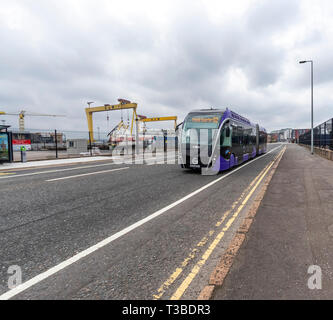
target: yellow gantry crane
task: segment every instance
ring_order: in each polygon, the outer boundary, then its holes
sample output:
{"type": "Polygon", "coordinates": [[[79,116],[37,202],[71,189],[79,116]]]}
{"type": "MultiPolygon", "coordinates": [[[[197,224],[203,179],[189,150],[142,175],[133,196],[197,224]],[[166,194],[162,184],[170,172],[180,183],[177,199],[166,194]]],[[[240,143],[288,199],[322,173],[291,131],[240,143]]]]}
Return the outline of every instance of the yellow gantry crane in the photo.
{"type": "MultiPolygon", "coordinates": [[[[89,134],[90,141],[92,142],[94,141],[93,126],[93,113],[97,112],[110,111],[120,110],[127,109],[133,109],[133,115],[131,125],[131,136],[133,132],[133,126],[134,120],[143,122],[164,121],[175,121],[174,127],[176,128],[177,124],[177,116],[159,117],[149,118],[137,114],[137,103],[130,102],[129,100],[122,99],[118,99],[119,104],[114,105],[106,104],[104,106],[94,107],[90,107],[91,102],[88,102],[89,107],[85,108],[87,118],[89,134]]],[[[115,128],[114,130],[118,128],[118,126],[122,124],[122,120],[115,128]]],[[[137,126],[136,131],[138,135],[138,128],[137,126]]]]}
{"type": "Polygon", "coordinates": [[[175,121],[174,126],[175,130],[176,129],[177,123],[177,116],[170,116],[166,117],[162,117],[146,118],[140,119],[138,120],[142,122],[146,122],[163,121],[175,121]]]}
{"type": "Polygon", "coordinates": [[[10,115],[19,116],[19,129],[20,131],[24,131],[25,129],[25,120],[24,122],[25,116],[38,116],[57,117],[65,117],[65,115],[44,114],[34,113],[30,113],[24,110],[23,110],[18,113],[9,113],[1,111],[0,110],[0,115],[10,115]]]}
{"type": "Polygon", "coordinates": [[[137,104],[133,103],[128,100],[122,99],[118,99],[119,104],[114,105],[106,104],[104,106],[94,107],[89,107],[85,109],[86,114],[87,118],[89,134],[90,141],[92,142],[94,141],[93,128],[93,113],[97,112],[110,111],[120,110],[127,109],[133,109],[133,115],[131,125],[131,133],[132,135],[134,119],[137,120],[137,112],[136,114],[137,104]]]}

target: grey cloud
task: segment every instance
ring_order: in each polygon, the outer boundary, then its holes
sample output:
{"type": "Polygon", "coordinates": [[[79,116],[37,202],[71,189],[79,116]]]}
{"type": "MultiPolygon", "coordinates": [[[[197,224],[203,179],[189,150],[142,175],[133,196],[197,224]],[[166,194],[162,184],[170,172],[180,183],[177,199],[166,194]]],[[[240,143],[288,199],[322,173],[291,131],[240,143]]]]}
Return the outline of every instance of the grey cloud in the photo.
{"type": "MultiPolygon", "coordinates": [[[[308,79],[301,70],[297,75],[290,75],[282,85],[278,85],[282,78],[289,52],[273,44],[272,37],[277,34],[284,34],[290,26],[300,23],[300,1],[259,1],[254,3],[244,17],[238,17],[227,23],[215,24],[200,6],[187,5],[179,8],[176,14],[168,16],[168,24],[160,29],[144,17],[138,16],[126,23],[115,17],[111,18],[103,12],[103,7],[87,1],[80,8],[92,13],[80,21],[80,14],[62,2],[62,6],[55,1],[26,1],[24,6],[36,20],[36,24],[41,26],[42,38],[19,30],[0,28],[0,40],[3,45],[0,51],[0,84],[2,89],[0,93],[1,105],[15,112],[25,105],[30,112],[66,113],[69,118],[61,122],[65,129],[87,130],[84,109],[87,100],[94,100],[96,104],[115,103],[118,96],[139,102],[140,112],[148,115],[177,114],[182,119],[190,109],[213,106],[230,107],[254,121],[258,121],[269,128],[275,129],[281,126],[297,126],[306,122],[307,116],[306,108],[295,101],[287,100],[279,91],[297,92],[309,85],[308,79]],[[247,78],[249,86],[247,93],[241,94],[227,92],[228,71],[234,68],[240,68],[247,78]]],[[[320,83],[329,83],[333,78],[330,57],[327,53],[319,51],[321,63],[316,64],[316,80],[320,83]]],[[[298,43],[301,49],[309,47],[314,41],[320,50],[327,39],[323,36],[320,40],[307,37],[298,43]]],[[[105,126],[105,115],[97,115],[96,126],[105,126]]],[[[31,125],[41,125],[37,120],[31,119],[31,125]]],[[[114,115],[111,120],[116,122],[119,115],[114,115]]],[[[325,45],[328,52],[331,45],[325,45]]],[[[327,108],[322,112],[329,112],[327,108]]]]}
{"type": "Polygon", "coordinates": [[[269,36],[275,33],[279,33],[289,26],[290,24],[298,22],[300,15],[300,1],[294,0],[281,0],[277,1],[265,0],[261,0],[253,4],[249,11],[247,15],[247,20],[246,27],[257,36],[261,34],[269,36]]]}

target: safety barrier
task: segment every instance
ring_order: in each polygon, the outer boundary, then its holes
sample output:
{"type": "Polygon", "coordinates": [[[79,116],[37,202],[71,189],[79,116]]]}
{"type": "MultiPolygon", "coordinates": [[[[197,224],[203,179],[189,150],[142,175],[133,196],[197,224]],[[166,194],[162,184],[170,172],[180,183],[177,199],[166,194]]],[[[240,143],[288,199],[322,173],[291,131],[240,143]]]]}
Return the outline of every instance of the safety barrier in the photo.
{"type": "MultiPolygon", "coordinates": [[[[325,122],[317,126],[313,129],[313,134],[314,146],[319,148],[322,149],[328,149],[333,150],[333,117],[325,122]]],[[[309,131],[299,136],[299,143],[302,144],[307,145],[311,145],[311,131],[309,131]]]]}
{"type": "MultiPolygon", "coordinates": [[[[324,148],[314,147],[314,153],[319,155],[320,156],[329,160],[333,161],[333,151],[329,149],[324,148]]],[[[312,148],[309,145],[305,144],[300,144],[300,145],[309,149],[312,148]]]]}

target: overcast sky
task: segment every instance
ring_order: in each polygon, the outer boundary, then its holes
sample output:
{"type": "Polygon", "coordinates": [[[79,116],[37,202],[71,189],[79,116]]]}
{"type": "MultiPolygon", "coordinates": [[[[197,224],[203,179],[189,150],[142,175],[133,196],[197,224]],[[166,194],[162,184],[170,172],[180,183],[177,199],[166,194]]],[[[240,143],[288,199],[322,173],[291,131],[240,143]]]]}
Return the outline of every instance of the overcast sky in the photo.
{"type": "MultiPolygon", "coordinates": [[[[23,109],[32,112],[59,114],[66,114],[67,118],[50,118],[26,117],[26,128],[70,130],[88,130],[84,110],[87,101],[95,101],[95,106],[107,103],[116,104],[118,98],[125,98],[138,103],[138,113],[150,116],[177,115],[181,122],[189,110],[210,107],[228,107],[271,130],[288,127],[297,128],[309,127],[310,117],[310,64],[298,64],[299,60],[314,59],[314,90],[315,126],[333,116],[333,1],[281,0],[184,1],[68,0],[0,0],[0,111],[17,112],[23,109]]],[[[94,115],[94,126],[102,131],[108,131],[105,112],[94,115]]],[[[0,116],[8,124],[18,127],[18,119],[13,116],[0,116]]],[[[110,127],[121,119],[118,111],[110,113],[110,127]]]]}

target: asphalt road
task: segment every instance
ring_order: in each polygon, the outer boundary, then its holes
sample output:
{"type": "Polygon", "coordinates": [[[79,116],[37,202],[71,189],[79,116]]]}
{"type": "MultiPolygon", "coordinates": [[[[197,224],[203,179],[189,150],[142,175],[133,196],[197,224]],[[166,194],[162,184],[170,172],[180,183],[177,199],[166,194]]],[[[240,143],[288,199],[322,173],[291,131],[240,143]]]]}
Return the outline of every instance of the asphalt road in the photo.
{"type": "MultiPolygon", "coordinates": [[[[0,175],[0,295],[8,291],[8,268],[13,265],[21,267],[23,284],[34,277],[35,283],[11,298],[18,299],[170,299],[207,249],[221,225],[215,225],[250,184],[281,149],[277,144],[269,146],[270,153],[259,157],[239,168],[216,176],[204,176],[181,168],[177,165],[163,164],[148,165],[116,164],[109,161],[95,163],[11,171],[10,175],[0,175]],[[217,179],[221,180],[152,218],[152,214],[217,179]],[[72,263],[68,259],[89,248],[92,252],[72,263]],[[55,273],[48,276],[44,272],[55,266],[60,266],[55,273]],[[90,248],[105,239],[111,240],[99,248],[90,248]],[[138,222],[142,223],[126,233],[126,228],[138,222]],[[116,234],[120,235],[113,240],[108,237],[116,234]],[[149,221],[141,220],[149,217],[149,221]]],[[[181,299],[195,299],[204,285],[222,250],[227,245],[240,222],[240,215],[223,239],[182,295],[181,299]]]]}

